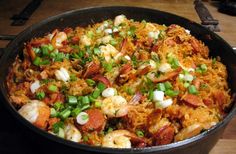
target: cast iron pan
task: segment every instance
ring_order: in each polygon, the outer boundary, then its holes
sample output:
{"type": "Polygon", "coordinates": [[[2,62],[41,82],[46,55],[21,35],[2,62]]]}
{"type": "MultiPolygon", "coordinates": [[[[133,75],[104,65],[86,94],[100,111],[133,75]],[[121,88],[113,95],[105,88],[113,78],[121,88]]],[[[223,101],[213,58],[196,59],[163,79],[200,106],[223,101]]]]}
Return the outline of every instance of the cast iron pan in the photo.
{"type": "Polygon", "coordinates": [[[51,31],[57,28],[62,29],[66,27],[86,26],[93,23],[100,22],[106,19],[112,19],[116,16],[122,14],[126,15],[127,18],[140,21],[144,19],[147,21],[166,25],[177,24],[182,26],[190,30],[192,35],[201,40],[209,47],[211,57],[220,56],[223,63],[227,66],[228,74],[228,82],[233,94],[236,90],[236,55],[231,47],[224,40],[214,33],[206,29],[200,25],[189,20],[172,14],[156,10],[144,8],[132,7],[115,6],[113,7],[104,7],[88,8],[70,11],[44,20],[30,27],[18,35],[13,41],[9,43],[0,61],[0,91],[1,101],[5,106],[6,108],[15,118],[32,136],[42,139],[42,141],[38,147],[39,149],[45,142],[51,146],[47,151],[49,151],[60,153],[63,151],[56,151],[61,148],[67,152],[84,153],[120,153],[124,154],[137,153],[153,153],[160,154],[158,153],[168,154],[172,153],[179,154],[199,154],[208,153],[218,140],[223,132],[226,126],[232,118],[236,110],[235,102],[229,110],[229,114],[225,118],[225,119],[212,128],[194,137],[179,142],[161,146],[157,146],[145,148],[119,149],[104,148],[79,144],[59,138],[37,128],[21,117],[10,103],[8,98],[5,79],[9,68],[13,62],[17,54],[21,53],[24,42],[28,41],[32,38],[42,36],[46,33],[51,31]]]}

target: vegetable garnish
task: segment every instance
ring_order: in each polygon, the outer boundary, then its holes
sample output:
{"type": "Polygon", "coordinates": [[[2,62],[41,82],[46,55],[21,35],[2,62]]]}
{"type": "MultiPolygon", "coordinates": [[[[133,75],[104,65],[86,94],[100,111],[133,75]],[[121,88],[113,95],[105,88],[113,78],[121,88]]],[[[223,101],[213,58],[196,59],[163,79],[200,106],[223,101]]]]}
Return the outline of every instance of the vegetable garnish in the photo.
{"type": "Polygon", "coordinates": [[[58,91],[58,90],[57,86],[53,85],[49,85],[48,90],[52,92],[54,92],[58,91]]]}
{"type": "Polygon", "coordinates": [[[85,112],[81,112],[77,115],[76,119],[78,124],[82,125],[86,124],[89,120],[89,117],[87,113],[85,112]]]}
{"type": "Polygon", "coordinates": [[[194,85],[190,85],[188,88],[189,93],[192,94],[198,94],[198,92],[195,86],[194,85]]]}
{"type": "Polygon", "coordinates": [[[36,98],[40,100],[41,100],[45,97],[45,93],[43,92],[40,92],[36,93],[36,98]]]}
{"type": "Polygon", "coordinates": [[[136,133],[138,137],[144,137],[144,132],[140,130],[137,130],[136,133]]]}
{"type": "Polygon", "coordinates": [[[201,64],[196,68],[196,72],[203,73],[207,72],[207,68],[206,64],[201,64]]]}
{"type": "Polygon", "coordinates": [[[58,121],[60,122],[55,123],[52,128],[53,128],[53,132],[56,133],[60,132],[59,131],[59,128],[63,128],[62,129],[64,128],[64,123],[62,121],[58,121]]]}
{"type": "Polygon", "coordinates": [[[68,96],[68,102],[70,105],[74,105],[77,104],[77,97],[75,96],[68,96]]]}
{"type": "Polygon", "coordinates": [[[92,86],[96,84],[96,82],[94,80],[90,79],[86,79],[87,84],[90,86],[92,86]]]}

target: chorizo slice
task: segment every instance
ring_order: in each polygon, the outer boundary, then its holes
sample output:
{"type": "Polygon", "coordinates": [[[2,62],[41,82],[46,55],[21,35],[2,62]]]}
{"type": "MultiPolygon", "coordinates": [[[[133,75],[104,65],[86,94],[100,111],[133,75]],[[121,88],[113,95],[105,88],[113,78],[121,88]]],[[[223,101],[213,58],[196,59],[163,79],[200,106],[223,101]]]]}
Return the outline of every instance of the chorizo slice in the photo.
{"type": "Polygon", "coordinates": [[[132,144],[132,147],[141,148],[143,148],[147,146],[147,139],[144,137],[139,137],[135,134],[133,133],[129,133],[131,134],[125,135],[125,136],[129,137],[132,144]]]}
{"type": "Polygon", "coordinates": [[[204,100],[203,98],[203,103],[207,106],[209,106],[213,105],[213,101],[211,99],[205,98],[204,100]]]}
{"type": "Polygon", "coordinates": [[[100,64],[95,62],[90,62],[87,66],[87,68],[83,76],[83,78],[87,78],[99,73],[100,69],[100,64]]]}
{"type": "Polygon", "coordinates": [[[32,48],[33,47],[29,44],[26,45],[26,50],[32,61],[35,59],[36,55],[32,48]]]}
{"type": "Polygon", "coordinates": [[[96,81],[99,81],[106,85],[106,87],[111,87],[111,84],[109,80],[105,77],[101,75],[97,74],[98,75],[95,75],[92,79],[96,81]]]}
{"type": "Polygon", "coordinates": [[[121,68],[119,72],[119,74],[117,78],[116,79],[116,83],[119,85],[124,83],[128,81],[130,77],[130,74],[129,76],[131,69],[132,71],[132,65],[128,63],[126,64],[124,64],[121,68]]]}
{"type": "Polygon", "coordinates": [[[180,67],[175,70],[171,72],[165,74],[157,78],[152,79],[153,82],[156,83],[164,82],[170,80],[171,80],[177,77],[182,70],[182,68],[180,67]]]}
{"type": "Polygon", "coordinates": [[[145,75],[146,74],[151,70],[151,66],[149,65],[147,66],[142,69],[138,70],[137,75],[145,75]]]}
{"type": "Polygon", "coordinates": [[[225,96],[223,92],[221,91],[216,91],[213,93],[213,97],[215,101],[219,106],[223,106],[224,103],[225,105],[227,101],[225,96]]]}
{"type": "Polygon", "coordinates": [[[84,132],[98,131],[99,132],[103,130],[106,122],[105,118],[101,110],[97,109],[90,109],[85,112],[88,114],[89,118],[88,122],[86,124],[82,125],[80,125],[80,129],[84,132]]]}
{"type": "Polygon", "coordinates": [[[182,99],[184,103],[190,106],[195,107],[201,106],[203,104],[202,101],[198,96],[190,94],[188,94],[184,96],[183,95],[182,99]]]}
{"type": "Polygon", "coordinates": [[[33,47],[38,47],[44,44],[49,44],[50,42],[51,41],[47,38],[38,38],[40,39],[35,39],[30,42],[30,45],[33,47]]]}
{"type": "Polygon", "coordinates": [[[120,76],[121,74],[125,74],[130,73],[128,72],[132,70],[132,65],[130,63],[126,63],[128,64],[125,64],[121,67],[120,72],[120,76]]]}
{"type": "Polygon", "coordinates": [[[168,125],[165,126],[160,129],[159,130],[155,135],[155,141],[156,139],[155,143],[156,142],[155,144],[158,145],[163,145],[168,144],[172,142],[174,138],[174,134],[175,132],[173,127],[168,125]]]}

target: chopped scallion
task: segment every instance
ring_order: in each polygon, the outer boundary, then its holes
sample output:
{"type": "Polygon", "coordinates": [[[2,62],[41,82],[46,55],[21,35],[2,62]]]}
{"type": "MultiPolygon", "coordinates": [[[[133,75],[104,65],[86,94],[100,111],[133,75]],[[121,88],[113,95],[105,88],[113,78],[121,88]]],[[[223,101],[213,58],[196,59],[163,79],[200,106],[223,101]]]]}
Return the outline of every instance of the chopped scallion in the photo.
{"type": "Polygon", "coordinates": [[[77,104],[77,98],[74,96],[68,96],[68,102],[70,105],[74,105],[77,104]]]}
{"type": "Polygon", "coordinates": [[[167,96],[174,97],[178,95],[179,93],[179,91],[173,90],[168,89],[168,90],[165,91],[165,93],[167,96]]]}
{"type": "Polygon", "coordinates": [[[43,92],[40,92],[36,93],[36,98],[40,100],[41,100],[45,97],[45,93],[43,92]]]}
{"type": "Polygon", "coordinates": [[[89,97],[88,96],[84,96],[83,98],[82,96],[82,104],[84,104],[85,105],[90,103],[89,97]]]}
{"type": "Polygon", "coordinates": [[[165,87],[166,90],[171,89],[173,88],[172,84],[168,81],[164,83],[165,87]]]}
{"type": "Polygon", "coordinates": [[[58,136],[62,138],[65,138],[65,134],[64,130],[65,129],[59,128],[58,136]]]}
{"type": "Polygon", "coordinates": [[[33,64],[37,66],[39,66],[41,62],[41,58],[40,57],[36,57],[33,61],[33,64]]]}
{"type": "Polygon", "coordinates": [[[69,109],[67,109],[63,110],[63,111],[59,113],[60,118],[64,120],[70,116],[71,112],[69,109]]]}
{"type": "Polygon", "coordinates": [[[149,93],[148,98],[151,100],[153,100],[154,94],[153,90],[149,90],[149,93]]]}
{"type": "Polygon", "coordinates": [[[51,118],[56,117],[58,116],[58,112],[53,108],[51,108],[50,111],[50,117],[53,117],[51,118]]]}
{"type": "Polygon", "coordinates": [[[78,108],[74,108],[71,113],[72,116],[75,117],[81,112],[81,109],[77,107],[78,108]]]}
{"type": "Polygon", "coordinates": [[[59,111],[64,108],[63,104],[60,102],[56,102],[57,103],[54,103],[53,107],[57,110],[55,111],[59,111]]]}
{"type": "Polygon", "coordinates": [[[103,63],[103,66],[106,72],[110,72],[112,70],[113,64],[114,63],[111,62],[107,63],[103,63]]]}
{"type": "Polygon", "coordinates": [[[88,104],[83,106],[82,107],[81,109],[82,111],[87,109],[90,108],[90,105],[88,104]]]}
{"type": "Polygon", "coordinates": [[[75,74],[71,74],[70,77],[70,81],[76,81],[78,79],[76,75],[75,74]]]}
{"type": "Polygon", "coordinates": [[[185,88],[189,87],[191,85],[187,82],[185,82],[184,85],[185,88]]]}
{"type": "Polygon", "coordinates": [[[59,132],[59,128],[64,128],[64,123],[61,121],[58,122],[54,124],[53,123],[52,129],[54,133],[58,133],[59,132]]]}
{"type": "Polygon", "coordinates": [[[100,82],[99,82],[97,86],[97,88],[101,91],[102,91],[106,88],[105,84],[104,84],[100,82]]]}
{"type": "Polygon", "coordinates": [[[90,79],[86,79],[87,84],[90,86],[92,86],[96,84],[96,82],[94,80],[90,79]]]}
{"type": "Polygon", "coordinates": [[[189,93],[192,94],[197,94],[198,92],[195,86],[194,85],[190,85],[188,88],[189,93]]]}
{"type": "Polygon", "coordinates": [[[137,130],[136,133],[138,137],[144,137],[144,132],[140,130],[137,130]]]}
{"type": "Polygon", "coordinates": [[[48,90],[50,90],[52,92],[56,92],[58,90],[57,86],[53,85],[49,85],[48,90]]]}
{"type": "Polygon", "coordinates": [[[99,97],[101,92],[100,91],[97,87],[93,92],[92,95],[93,99],[94,97],[95,99],[99,97]]]}
{"type": "Polygon", "coordinates": [[[81,115],[81,119],[85,121],[86,120],[89,118],[88,115],[89,114],[83,114],[85,115],[81,115]]]}
{"type": "Polygon", "coordinates": [[[113,39],[113,40],[110,41],[110,44],[114,46],[118,44],[118,42],[117,41],[113,39]]]}
{"type": "Polygon", "coordinates": [[[101,52],[99,48],[94,48],[94,54],[99,55],[101,52]]]}
{"type": "Polygon", "coordinates": [[[113,128],[109,127],[107,131],[107,133],[109,133],[113,131],[113,128]]]}
{"type": "Polygon", "coordinates": [[[96,101],[95,103],[95,107],[98,108],[100,108],[102,104],[100,101],[96,101]]]}
{"type": "Polygon", "coordinates": [[[165,85],[164,83],[158,83],[157,85],[157,89],[164,92],[166,90],[165,85]]]}

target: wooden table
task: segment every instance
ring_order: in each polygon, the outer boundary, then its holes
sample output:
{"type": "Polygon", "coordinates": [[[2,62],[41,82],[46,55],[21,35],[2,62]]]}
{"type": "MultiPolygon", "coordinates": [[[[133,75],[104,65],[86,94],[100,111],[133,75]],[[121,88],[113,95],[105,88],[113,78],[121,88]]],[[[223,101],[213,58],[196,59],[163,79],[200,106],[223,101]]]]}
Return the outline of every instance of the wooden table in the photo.
{"type": "MultiPolygon", "coordinates": [[[[84,1],[68,0],[64,1],[58,0],[48,0],[43,1],[41,5],[34,13],[24,26],[10,26],[11,22],[9,18],[13,15],[20,12],[30,0],[23,0],[19,1],[11,0],[2,0],[0,3],[1,8],[0,11],[0,34],[10,34],[14,35],[17,34],[27,27],[44,19],[49,16],[52,16],[62,12],[83,7],[100,6],[121,5],[138,6],[151,8],[169,12],[185,17],[194,21],[200,23],[200,19],[194,9],[193,1],[189,0],[154,0],[112,0],[108,1],[104,0],[82,0],[84,1]]],[[[217,9],[213,3],[209,2],[205,2],[205,4],[214,17],[219,20],[221,32],[217,33],[227,41],[231,46],[236,46],[236,28],[234,27],[236,22],[236,17],[234,17],[217,12],[217,9]]],[[[236,153],[236,116],[229,124],[220,140],[212,150],[209,154],[231,154],[236,153]]],[[[0,47],[4,47],[9,42],[5,41],[0,41],[0,47]]]]}

